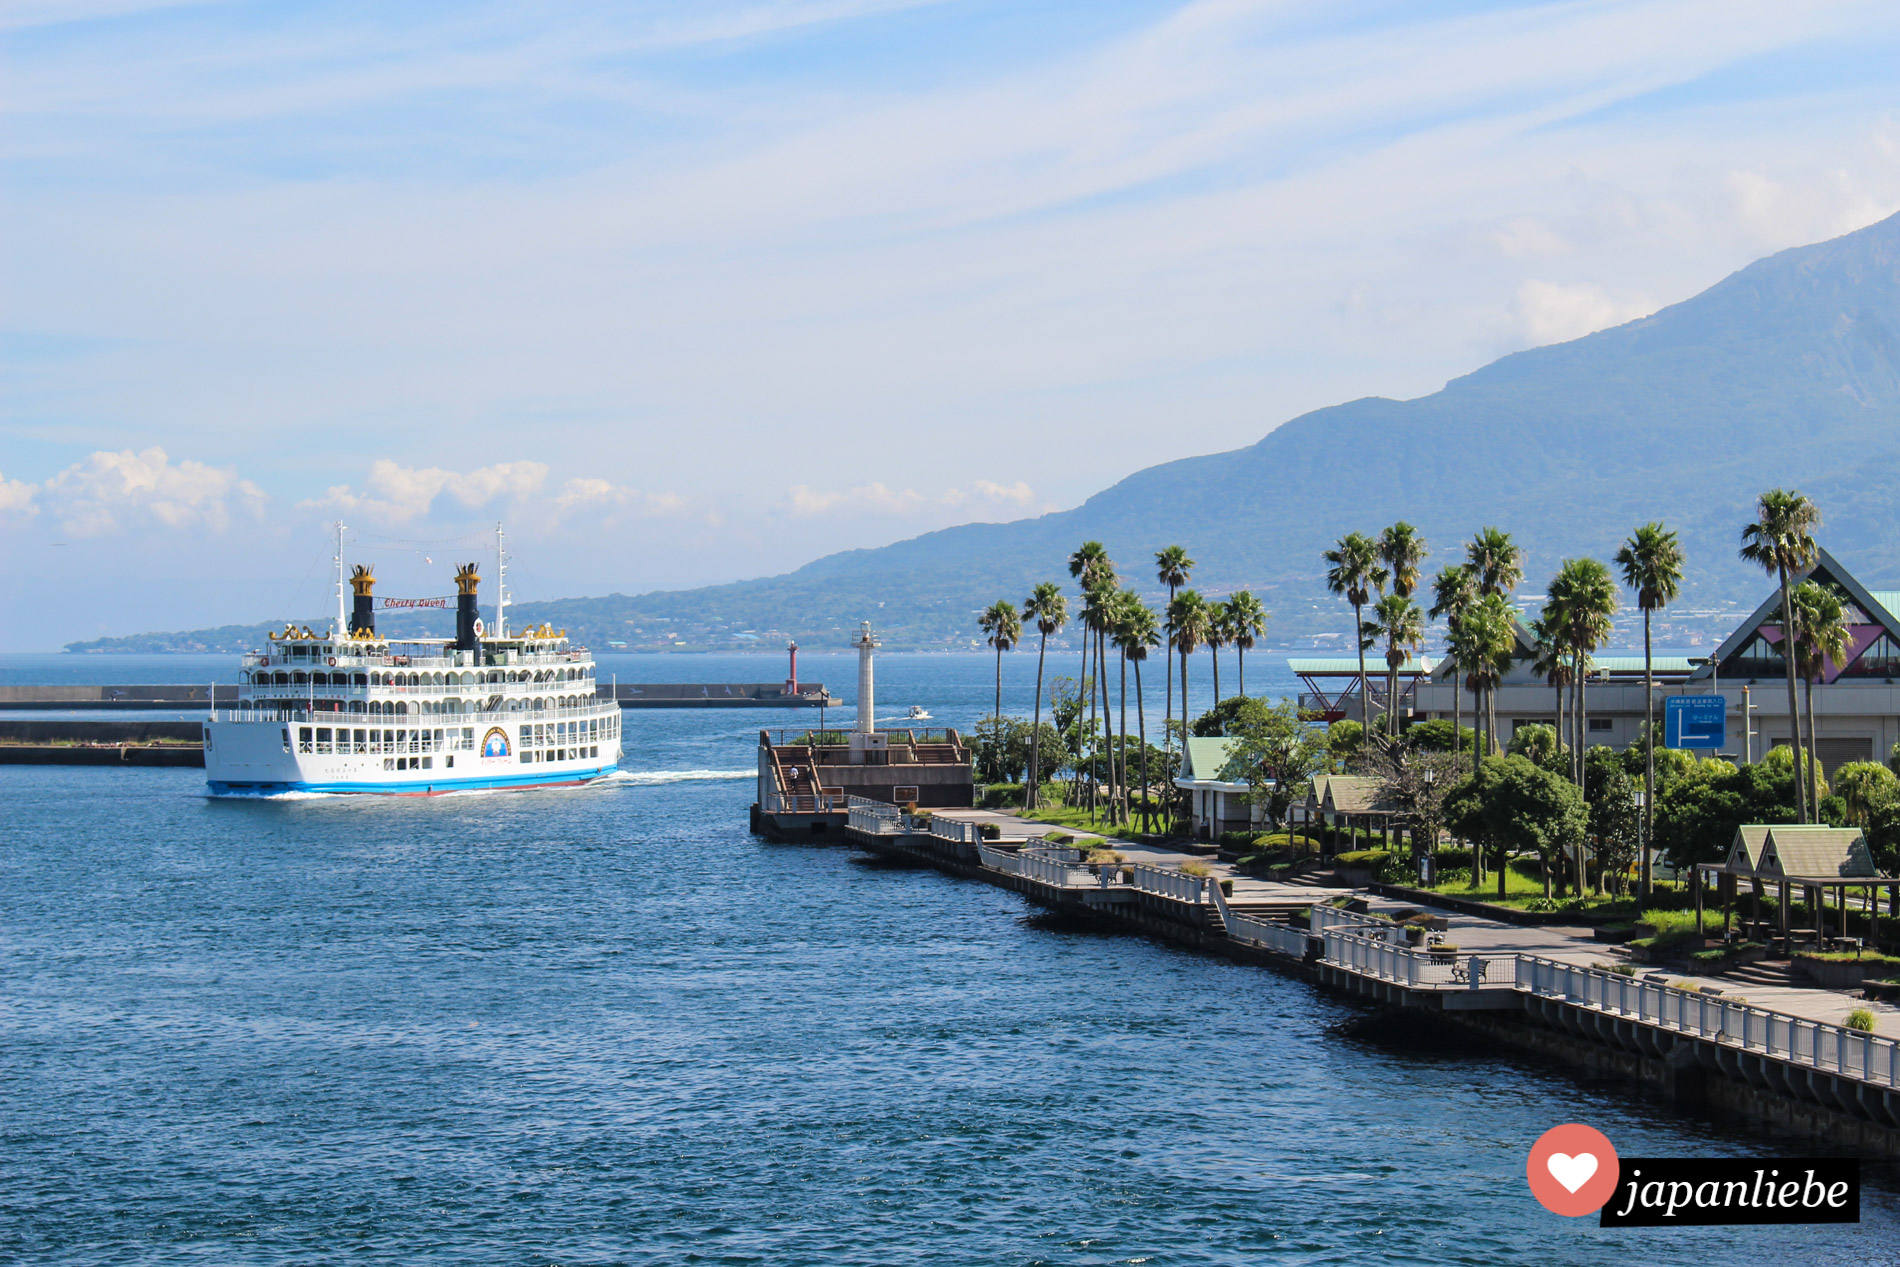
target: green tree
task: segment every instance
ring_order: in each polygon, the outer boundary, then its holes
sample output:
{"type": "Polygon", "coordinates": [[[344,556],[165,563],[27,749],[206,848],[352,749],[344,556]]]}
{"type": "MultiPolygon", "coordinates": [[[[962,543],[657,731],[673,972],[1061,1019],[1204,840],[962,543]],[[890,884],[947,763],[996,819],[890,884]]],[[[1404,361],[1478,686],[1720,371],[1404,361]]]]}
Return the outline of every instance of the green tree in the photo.
{"type": "Polygon", "coordinates": [[[1816,679],[1824,679],[1830,665],[1839,666],[1845,662],[1852,637],[1846,618],[1844,605],[1837,592],[1806,579],[1791,592],[1791,606],[1794,616],[1793,636],[1783,642],[1791,643],[1797,670],[1804,684],[1807,784],[1811,789],[1817,782],[1817,737],[1813,707],[1812,688],[1816,679]]]}
{"type": "MultiPolygon", "coordinates": [[[[1155,553],[1158,582],[1167,588],[1167,603],[1163,610],[1165,619],[1171,623],[1174,602],[1177,591],[1188,583],[1195,563],[1180,545],[1170,545],[1155,553]]],[[[1169,724],[1173,721],[1172,702],[1173,657],[1165,656],[1166,693],[1164,708],[1164,744],[1171,758],[1172,750],[1172,732],[1169,724]]],[[[1172,646],[1173,625],[1169,622],[1164,630],[1168,646],[1172,646]]],[[[1183,716],[1187,712],[1184,701],[1183,716]]]]}
{"type": "Polygon", "coordinates": [[[1795,822],[1797,786],[1792,750],[1778,745],[1759,763],[1742,767],[1716,757],[1696,762],[1689,772],[1660,786],[1656,810],[1656,838],[1660,848],[1680,867],[1721,860],[1730,848],[1740,825],[1795,822]]]}
{"type": "Polygon", "coordinates": [[[1245,589],[1231,595],[1225,606],[1230,641],[1236,650],[1240,696],[1246,696],[1244,668],[1246,654],[1265,633],[1267,613],[1257,598],[1245,589]]]}
{"type": "Polygon", "coordinates": [[[1220,703],[1221,695],[1219,673],[1219,649],[1229,643],[1232,632],[1226,605],[1219,602],[1209,602],[1208,607],[1207,633],[1205,641],[1211,657],[1213,691],[1215,704],[1220,703]]]}
{"type": "Polygon", "coordinates": [[[1152,801],[1150,794],[1149,746],[1145,736],[1145,715],[1141,677],[1141,667],[1152,650],[1161,646],[1162,640],[1155,613],[1131,593],[1129,602],[1120,609],[1115,636],[1126,663],[1133,663],[1135,673],[1140,765],[1142,820],[1144,832],[1152,832],[1150,809],[1152,801]]]}
{"type": "MultiPolygon", "coordinates": [[[[1776,488],[1759,495],[1756,521],[1743,527],[1740,557],[1759,566],[1778,580],[1783,614],[1782,630],[1794,627],[1791,578],[1809,568],[1817,556],[1818,548],[1812,534],[1822,521],[1817,506],[1798,492],[1776,488]]],[[[1791,648],[1783,647],[1791,728],[1798,746],[1801,732],[1796,686],[1796,660],[1791,648]]],[[[1807,790],[1797,784],[1796,822],[1812,822],[1807,790]]]]}
{"type": "MultiPolygon", "coordinates": [[[[1466,546],[1466,570],[1471,574],[1481,602],[1497,598],[1505,610],[1510,610],[1506,601],[1523,579],[1522,550],[1515,545],[1509,533],[1487,525],[1466,546]]],[[[1504,664],[1494,672],[1485,674],[1484,697],[1486,752],[1495,751],[1497,746],[1494,690],[1497,678],[1509,667],[1507,652],[1504,664]]],[[[1513,649],[1515,644],[1515,613],[1510,615],[1513,649]]],[[[1497,606],[1492,606],[1487,621],[1496,614],[1497,606]]]]}
{"type": "Polygon", "coordinates": [[[1039,739],[1041,732],[1041,709],[1047,641],[1050,635],[1061,631],[1068,621],[1068,602],[1057,584],[1050,582],[1038,583],[1023,605],[1023,618],[1033,621],[1040,636],[1035,699],[1033,735],[1028,778],[1025,793],[1025,805],[1033,809],[1039,805],[1037,792],[1041,773],[1039,739]]]}
{"type": "Polygon", "coordinates": [[[1000,699],[1000,660],[1003,652],[1012,649],[1020,641],[1022,630],[1020,618],[1014,605],[1006,600],[998,600],[982,613],[979,619],[980,628],[987,634],[986,641],[996,650],[995,703],[992,716],[1001,718],[1000,699]]]}
{"type": "Polygon", "coordinates": [[[1329,757],[1336,768],[1342,767],[1360,755],[1366,749],[1366,730],[1362,724],[1348,719],[1341,719],[1332,723],[1326,733],[1325,746],[1329,757]]]}
{"type": "Polygon", "coordinates": [[[1571,663],[1559,631],[1559,614],[1548,608],[1530,623],[1533,647],[1532,667],[1534,672],[1542,675],[1555,692],[1555,725],[1553,736],[1558,752],[1568,754],[1569,748],[1564,741],[1566,713],[1564,693],[1570,683],[1571,663]]]}
{"type": "Polygon", "coordinates": [[[1564,772],[1567,768],[1567,756],[1559,740],[1558,732],[1552,727],[1539,723],[1516,726],[1507,748],[1507,753],[1526,757],[1541,768],[1555,772],[1564,772]]]}
{"type": "Polygon", "coordinates": [[[1528,847],[1541,859],[1546,897],[1551,896],[1555,862],[1584,840],[1588,821],[1581,791],[1573,782],[1540,768],[1524,756],[1510,755],[1488,758],[1447,798],[1446,821],[1453,831],[1495,852],[1500,898],[1505,894],[1507,852],[1528,847]]]}
{"type": "Polygon", "coordinates": [[[1609,877],[1617,877],[1616,889],[1620,893],[1625,891],[1624,879],[1638,856],[1642,840],[1642,817],[1636,794],[1636,785],[1616,753],[1600,745],[1587,752],[1585,790],[1588,807],[1588,833],[1597,858],[1600,884],[1607,884],[1609,877]]]}
{"type": "Polygon", "coordinates": [[[1377,552],[1395,594],[1404,598],[1412,597],[1420,579],[1420,567],[1429,552],[1427,544],[1416,528],[1407,522],[1400,521],[1382,531],[1378,540],[1377,552]]]}
{"type": "Polygon", "coordinates": [[[1900,782],[1887,767],[1875,762],[1848,762],[1837,769],[1831,782],[1836,792],[1843,800],[1846,810],[1846,821],[1851,825],[1867,827],[1882,807],[1900,798],[1900,782]]]}
{"type": "MultiPolygon", "coordinates": [[[[1461,565],[1451,565],[1442,569],[1432,582],[1434,601],[1429,613],[1434,618],[1445,618],[1448,629],[1448,642],[1455,638],[1460,618],[1476,601],[1478,596],[1476,582],[1469,570],[1461,565]]],[[[1461,674],[1454,657],[1452,679],[1454,705],[1451,725],[1454,736],[1462,734],[1460,720],[1463,689],[1461,674]]],[[[1460,749],[1453,747],[1452,775],[1456,778],[1459,772],[1458,762],[1460,749]]]]}
{"type": "Polygon", "coordinates": [[[1329,760],[1324,737],[1301,717],[1294,701],[1284,699],[1270,706],[1259,700],[1246,700],[1251,707],[1235,710],[1234,744],[1218,776],[1223,780],[1247,784],[1249,803],[1263,807],[1270,826],[1284,822],[1291,804],[1302,796],[1313,775],[1325,768],[1329,760]]]}
{"type": "Polygon", "coordinates": [[[1407,746],[1415,750],[1446,753],[1453,759],[1447,767],[1453,781],[1458,777],[1456,761],[1464,749],[1475,743],[1475,732],[1469,728],[1457,726],[1454,720],[1439,718],[1414,724],[1406,729],[1403,737],[1407,746]]]}
{"type": "Polygon", "coordinates": [[[1377,542],[1354,530],[1341,538],[1334,549],[1325,552],[1323,557],[1330,566],[1326,574],[1326,582],[1331,592],[1344,597],[1353,609],[1353,624],[1358,651],[1358,683],[1361,707],[1361,725],[1370,731],[1364,647],[1357,634],[1363,623],[1363,608],[1371,600],[1374,590],[1382,588],[1388,576],[1378,563],[1377,542]]]}
{"type": "Polygon", "coordinates": [[[1172,650],[1179,659],[1182,684],[1182,716],[1184,729],[1189,712],[1189,693],[1188,666],[1189,656],[1205,642],[1209,623],[1208,603],[1192,589],[1179,592],[1170,605],[1168,621],[1172,650]]]}
{"type": "Polygon", "coordinates": [[[1243,696],[1231,696],[1203,714],[1191,724],[1190,733],[1197,737],[1219,737],[1237,734],[1246,725],[1257,721],[1269,706],[1265,700],[1243,696]]]}
{"type": "Polygon", "coordinates": [[[1587,680],[1594,653],[1610,639],[1617,602],[1616,590],[1606,567],[1597,560],[1585,558],[1565,560],[1547,588],[1546,620],[1552,623],[1558,641],[1570,656],[1574,707],[1572,711],[1576,740],[1572,747],[1573,781],[1581,787],[1584,783],[1582,757],[1587,731],[1587,680]]]}
{"type": "Polygon", "coordinates": [[[1360,629],[1361,660],[1364,650],[1383,641],[1387,668],[1388,706],[1386,718],[1388,734],[1396,736],[1398,729],[1398,716],[1396,707],[1398,670],[1411,654],[1421,649],[1424,641],[1424,618],[1419,606],[1408,597],[1395,593],[1380,598],[1373,608],[1373,620],[1363,623],[1360,629]]]}
{"type": "MultiPolygon", "coordinates": [[[[1644,636],[1645,734],[1654,730],[1654,685],[1651,616],[1679,595],[1685,559],[1677,534],[1666,529],[1661,522],[1652,522],[1639,527],[1620,547],[1613,561],[1621,568],[1625,585],[1635,592],[1643,618],[1644,636]]],[[[1653,839],[1656,786],[1654,760],[1654,743],[1645,746],[1643,842],[1649,847],[1653,839]]],[[[1651,894],[1653,881],[1650,849],[1646,847],[1641,856],[1640,892],[1645,899],[1651,894]]]]}
{"type": "MultiPolygon", "coordinates": [[[[1083,647],[1083,662],[1080,682],[1088,685],[1089,692],[1086,703],[1089,718],[1085,733],[1087,742],[1093,745],[1097,732],[1095,721],[1096,691],[1105,685],[1105,673],[1096,655],[1097,647],[1091,617],[1097,615],[1103,589],[1113,578],[1114,568],[1104,545],[1098,541],[1086,541],[1068,557],[1068,566],[1071,577],[1077,581],[1084,597],[1078,621],[1083,647]],[[1091,658],[1096,658],[1095,676],[1090,675],[1091,658]]],[[[1095,802],[1095,782],[1091,779],[1089,786],[1089,802],[1092,815],[1095,802]]]]}

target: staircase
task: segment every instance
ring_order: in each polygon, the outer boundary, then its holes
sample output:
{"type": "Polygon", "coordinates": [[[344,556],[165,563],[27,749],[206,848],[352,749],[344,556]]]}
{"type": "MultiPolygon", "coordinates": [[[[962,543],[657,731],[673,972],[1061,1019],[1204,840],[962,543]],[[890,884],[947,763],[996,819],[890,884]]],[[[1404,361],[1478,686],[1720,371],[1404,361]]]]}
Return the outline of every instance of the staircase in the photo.
{"type": "Polygon", "coordinates": [[[1720,974],[1720,979],[1726,983],[1731,982],[1739,986],[1772,987],[1791,987],[1797,984],[1793,981],[1790,960],[1764,960],[1731,968],[1720,974]]]}

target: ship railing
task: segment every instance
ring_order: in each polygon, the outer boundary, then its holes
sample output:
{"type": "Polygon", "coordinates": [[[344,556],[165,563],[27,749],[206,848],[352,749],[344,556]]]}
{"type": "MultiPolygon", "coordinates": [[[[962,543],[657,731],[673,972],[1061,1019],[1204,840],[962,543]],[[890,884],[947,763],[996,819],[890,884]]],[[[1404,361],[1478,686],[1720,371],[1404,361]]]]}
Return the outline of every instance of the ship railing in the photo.
{"type": "Polygon", "coordinates": [[[308,722],[357,726],[477,726],[510,723],[604,719],[618,715],[618,707],[611,704],[540,710],[519,708],[470,712],[443,712],[373,713],[343,708],[330,709],[292,706],[294,700],[265,707],[211,709],[208,720],[216,722],[308,722]]]}
{"type": "Polygon", "coordinates": [[[249,683],[242,687],[251,695],[278,698],[308,697],[314,691],[321,697],[365,698],[373,694],[413,697],[436,697],[496,694],[528,696],[571,695],[602,703],[614,702],[598,697],[591,680],[575,682],[515,682],[493,683],[476,681],[448,684],[367,683],[249,683]]]}
{"type": "Polygon", "coordinates": [[[1210,895],[1218,910],[1227,936],[1236,941],[1256,945],[1291,958],[1304,959],[1309,935],[1304,930],[1239,914],[1233,910],[1219,884],[1212,884],[1209,888],[1210,895]]]}
{"type": "Polygon", "coordinates": [[[1136,864],[1126,869],[1132,872],[1134,889],[1184,902],[1197,904],[1203,901],[1207,881],[1203,877],[1190,876],[1178,870],[1141,864],[1136,864]]]}
{"type": "MultiPolygon", "coordinates": [[[[464,654],[450,653],[442,655],[392,653],[384,654],[366,654],[354,651],[346,641],[336,644],[337,669],[365,667],[468,671],[485,670],[505,664],[509,667],[561,666],[591,661],[593,655],[584,649],[559,653],[507,653],[507,661],[492,661],[476,667],[464,654]]],[[[326,662],[329,655],[291,654],[288,649],[246,653],[241,659],[241,668],[331,668],[326,662]]]]}
{"type": "Polygon", "coordinates": [[[1522,991],[1603,1013],[1633,1019],[1727,1046],[1889,1088],[1900,1088],[1900,1042],[1873,1034],[1603,970],[1522,954],[1516,956],[1515,986],[1522,991]]]}

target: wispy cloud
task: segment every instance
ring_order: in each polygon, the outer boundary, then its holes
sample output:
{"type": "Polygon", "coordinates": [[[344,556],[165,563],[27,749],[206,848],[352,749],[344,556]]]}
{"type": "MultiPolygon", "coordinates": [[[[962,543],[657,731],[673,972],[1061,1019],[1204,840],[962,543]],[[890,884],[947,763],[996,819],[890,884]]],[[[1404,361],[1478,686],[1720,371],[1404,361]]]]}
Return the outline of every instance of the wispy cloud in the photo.
{"type": "Polygon", "coordinates": [[[0,508],[33,515],[43,504],[67,536],[96,537],[147,524],[170,529],[201,527],[223,533],[235,515],[257,518],[267,500],[263,490],[228,467],[214,467],[191,459],[173,463],[163,448],[153,447],[140,451],[98,451],[36,486],[15,481],[0,482],[0,508]]]}

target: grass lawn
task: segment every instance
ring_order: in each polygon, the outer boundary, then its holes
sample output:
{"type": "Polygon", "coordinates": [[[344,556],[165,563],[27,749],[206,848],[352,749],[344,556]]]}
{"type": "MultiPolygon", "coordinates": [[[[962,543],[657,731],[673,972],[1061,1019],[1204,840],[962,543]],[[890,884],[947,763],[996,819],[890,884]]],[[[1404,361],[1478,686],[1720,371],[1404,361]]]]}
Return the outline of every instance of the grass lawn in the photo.
{"type": "Polygon", "coordinates": [[[1030,821],[1055,825],[1068,830],[1129,837],[1140,831],[1140,820],[1138,815],[1128,825],[1119,827],[1110,824],[1105,813],[1098,811],[1092,819],[1087,807],[1051,807],[1032,812],[1020,810],[1007,811],[1030,821]]]}

